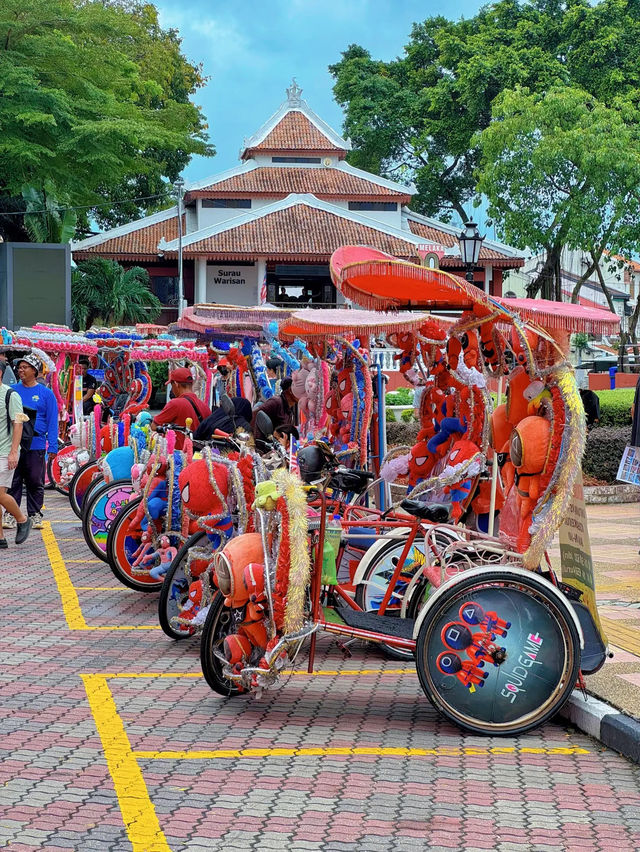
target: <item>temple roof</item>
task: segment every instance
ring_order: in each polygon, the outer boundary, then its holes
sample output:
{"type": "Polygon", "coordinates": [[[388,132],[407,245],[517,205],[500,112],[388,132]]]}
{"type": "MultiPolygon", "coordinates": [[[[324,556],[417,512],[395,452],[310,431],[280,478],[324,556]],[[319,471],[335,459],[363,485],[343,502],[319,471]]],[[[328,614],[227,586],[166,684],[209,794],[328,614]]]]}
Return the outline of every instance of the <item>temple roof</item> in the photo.
{"type": "Polygon", "coordinates": [[[302,91],[294,80],[287,90],[287,99],[271,117],[249,138],[245,139],[241,153],[241,160],[249,159],[256,153],[274,153],[298,155],[302,153],[320,155],[325,154],[336,155],[342,160],[351,147],[350,143],[341,137],[309,107],[301,97],[302,91]]]}
{"type": "MultiPolygon", "coordinates": [[[[262,257],[285,260],[328,260],[336,246],[349,242],[368,245],[401,257],[417,257],[416,248],[419,240],[411,234],[319,200],[311,195],[292,195],[286,199],[190,234],[183,241],[183,253],[184,257],[201,256],[235,259],[262,257]]],[[[177,240],[159,244],[159,251],[168,256],[174,256],[178,250],[177,240]]]]}
{"type": "Polygon", "coordinates": [[[241,166],[205,180],[187,186],[187,199],[244,196],[284,196],[294,193],[311,193],[322,198],[339,198],[361,200],[394,200],[401,203],[408,202],[415,191],[414,187],[394,182],[352,167],[345,162],[340,162],[329,167],[315,167],[288,165],[273,165],[261,166],[251,159],[241,166]]]}
{"type": "MultiPolygon", "coordinates": [[[[73,243],[72,248],[74,259],[80,260],[95,256],[111,257],[123,260],[141,261],[146,260],[157,260],[159,256],[158,245],[162,239],[173,240],[178,238],[178,222],[177,207],[174,206],[165,210],[113,229],[101,234],[73,243]]],[[[185,224],[183,215],[183,233],[185,224]]]]}

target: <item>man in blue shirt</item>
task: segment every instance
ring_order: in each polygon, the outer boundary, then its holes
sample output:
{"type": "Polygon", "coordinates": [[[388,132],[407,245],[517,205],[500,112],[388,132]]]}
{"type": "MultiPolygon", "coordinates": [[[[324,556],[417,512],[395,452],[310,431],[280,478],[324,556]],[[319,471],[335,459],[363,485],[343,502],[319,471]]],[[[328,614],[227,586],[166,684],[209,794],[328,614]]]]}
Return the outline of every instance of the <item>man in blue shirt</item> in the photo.
{"type": "Polygon", "coordinates": [[[33,529],[41,529],[43,521],[41,509],[44,501],[44,483],[47,452],[54,455],[57,451],[58,439],[58,410],[55,395],[50,389],[38,382],[37,378],[42,366],[39,358],[33,353],[28,353],[17,363],[19,383],[12,388],[19,393],[24,407],[34,409],[37,413],[35,424],[35,434],[29,450],[21,452],[9,493],[20,506],[24,482],[26,490],[28,516],[33,519],[33,529]]]}

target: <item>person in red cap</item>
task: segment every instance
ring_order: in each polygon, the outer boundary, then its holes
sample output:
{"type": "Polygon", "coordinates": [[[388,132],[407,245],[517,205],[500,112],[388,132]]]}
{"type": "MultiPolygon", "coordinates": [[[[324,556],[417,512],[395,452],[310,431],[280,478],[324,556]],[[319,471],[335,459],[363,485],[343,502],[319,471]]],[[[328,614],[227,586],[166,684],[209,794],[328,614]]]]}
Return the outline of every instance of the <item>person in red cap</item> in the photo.
{"type": "MultiPolygon", "coordinates": [[[[207,405],[197,397],[193,390],[193,377],[189,369],[185,367],[180,367],[171,371],[167,385],[170,385],[173,396],[158,415],[154,417],[151,423],[151,428],[154,432],[161,425],[167,425],[186,426],[187,419],[191,419],[191,428],[194,432],[202,421],[210,415],[211,411],[207,405]]],[[[179,431],[176,435],[176,449],[182,449],[185,436],[179,431]]]]}

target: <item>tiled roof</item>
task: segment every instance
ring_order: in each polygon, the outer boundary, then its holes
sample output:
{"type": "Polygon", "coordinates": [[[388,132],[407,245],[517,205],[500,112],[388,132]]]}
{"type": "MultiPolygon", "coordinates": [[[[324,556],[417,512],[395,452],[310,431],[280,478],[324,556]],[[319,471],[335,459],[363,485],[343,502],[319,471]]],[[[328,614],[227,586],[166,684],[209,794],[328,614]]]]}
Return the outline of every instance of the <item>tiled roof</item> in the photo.
{"type": "MultiPolygon", "coordinates": [[[[188,244],[183,251],[184,256],[206,255],[223,256],[238,255],[259,256],[282,259],[328,259],[334,250],[344,244],[361,244],[370,246],[400,257],[416,257],[412,244],[385,232],[304,204],[296,204],[255,219],[188,244]]],[[[166,251],[167,254],[175,255],[175,251],[166,251]]]]}
{"type": "Polygon", "coordinates": [[[337,146],[323,133],[312,122],[303,112],[296,110],[291,110],[284,115],[267,135],[264,139],[243,152],[243,158],[250,156],[250,152],[283,151],[291,151],[346,152],[346,149],[337,146]]]}
{"type": "Polygon", "coordinates": [[[335,168],[320,168],[267,166],[257,168],[228,178],[219,182],[189,192],[190,197],[210,198],[234,195],[264,195],[272,197],[285,197],[292,193],[311,193],[319,197],[332,198],[342,197],[363,200],[375,200],[380,197],[396,199],[404,203],[410,199],[409,192],[403,195],[397,191],[374,182],[335,168]]]}
{"type": "MultiPolygon", "coordinates": [[[[110,238],[106,235],[104,241],[84,247],[80,244],[78,248],[72,248],[74,259],[79,260],[94,256],[113,256],[126,260],[137,260],[158,259],[158,244],[163,237],[168,241],[178,238],[178,217],[175,215],[169,218],[130,230],[126,233],[117,234],[110,238]]],[[[183,216],[183,234],[185,225],[183,216]]]]}
{"type": "MultiPolygon", "coordinates": [[[[449,248],[458,246],[458,240],[455,235],[409,218],[407,222],[412,233],[424,238],[426,242],[438,243],[449,248]]],[[[505,265],[511,268],[524,265],[524,259],[503,253],[494,248],[483,245],[480,252],[480,260],[490,260],[499,266],[505,265]]],[[[442,261],[442,267],[461,265],[461,258],[457,250],[454,256],[445,255],[442,261]]]]}

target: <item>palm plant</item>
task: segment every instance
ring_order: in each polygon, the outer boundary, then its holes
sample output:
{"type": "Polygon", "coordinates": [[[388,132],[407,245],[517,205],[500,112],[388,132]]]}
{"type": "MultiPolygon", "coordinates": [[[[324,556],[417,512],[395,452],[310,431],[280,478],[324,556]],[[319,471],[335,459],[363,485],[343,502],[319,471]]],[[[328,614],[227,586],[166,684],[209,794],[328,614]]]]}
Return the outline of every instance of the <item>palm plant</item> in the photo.
{"type": "Polygon", "coordinates": [[[32,186],[25,186],[22,190],[22,196],[26,205],[26,211],[24,215],[24,226],[32,241],[47,243],[67,243],[74,237],[77,223],[77,214],[71,209],[61,209],[55,186],[52,181],[46,180],[41,191],[32,186]]]}
{"type": "Polygon", "coordinates": [[[158,298],[150,291],[149,274],[145,269],[136,266],[126,269],[115,261],[102,258],[93,258],[78,264],[72,275],[72,311],[74,326],[84,330],[92,324],[111,326],[153,321],[161,313],[162,305],[158,298]]]}

